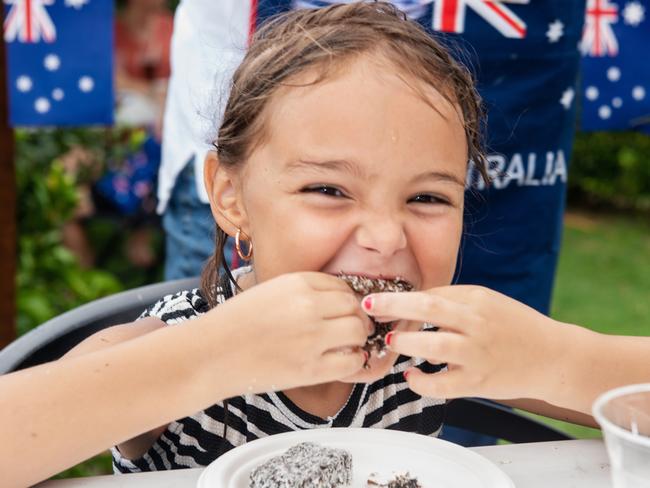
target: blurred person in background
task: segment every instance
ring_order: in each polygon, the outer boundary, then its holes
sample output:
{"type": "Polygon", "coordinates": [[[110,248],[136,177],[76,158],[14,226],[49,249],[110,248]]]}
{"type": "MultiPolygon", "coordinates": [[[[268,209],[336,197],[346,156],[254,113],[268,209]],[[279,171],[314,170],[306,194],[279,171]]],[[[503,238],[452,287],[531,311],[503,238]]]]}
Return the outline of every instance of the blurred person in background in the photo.
{"type": "Polygon", "coordinates": [[[168,80],[170,75],[170,44],[173,27],[173,16],[167,7],[165,0],[127,0],[123,8],[119,10],[115,23],[115,84],[118,100],[116,115],[116,123],[124,125],[149,127],[156,139],[160,142],[162,131],[162,116],[168,80]]]}
{"type": "MultiPolygon", "coordinates": [[[[210,134],[216,132],[213,121],[220,118],[228,92],[228,83],[232,74],[244,56],[250,31],[251,2],[247,0],[181,0],[175,12],[174,29],[171,46],[171,70],[164,116],[162,158],[158,183],[158,213],[163,215],[163,226],[166,236],[165,279],[169,280],[200,275],[204,264],[214,249],[215,227],[203,181],[204,158],[211,147],[207,142],[210,134]],[[215,90],[221,93],[219,97],[214,97],[215,90]],[[213,117],[216,110],[220,116],[213,117]]],[[[240,261],[230,240],[224,250],[226,260],[234,270],[240,261]]]]}
{"type": "Polygon", "coordinates": [[[71,174],[77,175],[85,168],[95,167],[80,185],[81,200],[75,216],[64,228],[65,245],[76,253],[82,265],[89,267],[95,264],[96,256],[85,230],[85,222],[92,217],[106,217],[126,224],[128,235],[125,251],[130,264],[142,268],[149,268],[155,265],[157,258],[154,252],[152,240],[154,229],[160,225],[155,212],[155,190],[161,150],[162,117],[170,69],[169,53],[173,26],[173,17],[164,0],[127,0],[119,4],[114,29],[114,52],[115,58],[114,79],[117,102],[115,110],[115,120],[119,130],[109,135],[109,144],[114,143],[130,147],[128,154],[117,154],[114,160],[102,162],[92,161],[92,155],[77,147],[61,158],[71,174]],[[105,172],[96,169],[106,164],[105,172]]]}

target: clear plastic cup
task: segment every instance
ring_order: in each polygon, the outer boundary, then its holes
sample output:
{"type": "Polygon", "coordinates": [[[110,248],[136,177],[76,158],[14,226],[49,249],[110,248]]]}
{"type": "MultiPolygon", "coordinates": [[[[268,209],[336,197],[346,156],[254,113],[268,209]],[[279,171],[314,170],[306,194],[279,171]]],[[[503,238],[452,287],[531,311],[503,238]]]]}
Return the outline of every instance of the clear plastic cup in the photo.
{"type": "Polygon", "coordinates": [[[607,392],[598,397],[593,406],[593,413],[596,420],[600,425],[604,435],[610,461],[614,488],[650,488],[650,384],[639,384],[617,388],[607,392]]]}

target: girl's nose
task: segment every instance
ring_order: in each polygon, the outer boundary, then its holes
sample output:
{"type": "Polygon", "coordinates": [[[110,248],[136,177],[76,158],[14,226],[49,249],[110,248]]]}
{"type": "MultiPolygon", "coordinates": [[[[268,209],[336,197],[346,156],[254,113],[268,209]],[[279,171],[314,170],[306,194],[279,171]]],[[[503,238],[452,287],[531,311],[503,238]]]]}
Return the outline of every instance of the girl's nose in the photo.
{"type": "Polygon", "coordinates": [[[390,256],[405,248],[407,241],[402,222],[398,218],[392,217],[387,214],[376,214],[366,218],[359,227],[356,234],[357,244],[362,247],[371,251],[377,252],[384,256],[390,256]]]}

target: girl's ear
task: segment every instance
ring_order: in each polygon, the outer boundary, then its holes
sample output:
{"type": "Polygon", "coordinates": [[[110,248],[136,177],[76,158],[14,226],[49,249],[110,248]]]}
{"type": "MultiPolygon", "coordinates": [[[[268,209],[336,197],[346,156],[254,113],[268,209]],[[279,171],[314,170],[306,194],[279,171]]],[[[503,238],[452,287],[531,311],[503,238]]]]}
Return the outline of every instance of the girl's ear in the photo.
{"type": "Polygon", "coordinates": [[[204,180],[210,203],[212,213],[219,227],[232,237],[234,237],[239,227],[246,233],[246,227],[247,219],[241,203],[239,190],[235,180],[233,172],[227,171],[225,167],[221,165],[216,151],[209,151],[206,156],[204,167],[204,180]]]}

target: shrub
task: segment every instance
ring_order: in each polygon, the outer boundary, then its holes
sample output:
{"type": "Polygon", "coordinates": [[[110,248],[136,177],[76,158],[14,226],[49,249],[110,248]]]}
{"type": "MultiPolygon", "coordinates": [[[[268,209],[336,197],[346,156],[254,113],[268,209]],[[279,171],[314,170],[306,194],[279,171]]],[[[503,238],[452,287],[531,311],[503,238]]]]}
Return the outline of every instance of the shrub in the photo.
{"type": "Polygon", "coordinates": [[[128,149],[129,144],[114,144],[115,134],[102,129],[61,130],[17,130],[16,135],[17,222],[18,239],[17,290],[18,333],[22,334],[52,317],[88,301],[119,291],[123,288],[113,274],[96,269],[82,269],[75,256],[62,245],[62,227],[73,215],[79,201],[78,182],[89,178],[102,169],[103,162],[128,149]],[[74,173],[65,168],[61,156],[76,148],[86,148],[90,157],[90,163],[74,173]]]}
{"type": "Polygon", "coordinates": [[[569,202],[601,206],[606,205],[621,209],[633,209],[643,211],[650,211],[650,136],[639,132],[597,132],[593,133],[579,133],[576,137],[569,179],[569,202]]]}

